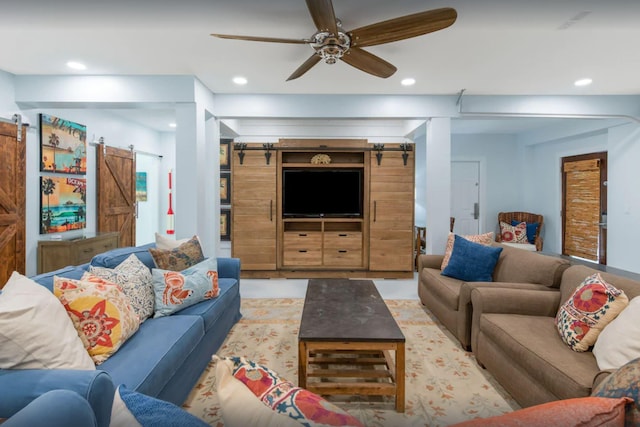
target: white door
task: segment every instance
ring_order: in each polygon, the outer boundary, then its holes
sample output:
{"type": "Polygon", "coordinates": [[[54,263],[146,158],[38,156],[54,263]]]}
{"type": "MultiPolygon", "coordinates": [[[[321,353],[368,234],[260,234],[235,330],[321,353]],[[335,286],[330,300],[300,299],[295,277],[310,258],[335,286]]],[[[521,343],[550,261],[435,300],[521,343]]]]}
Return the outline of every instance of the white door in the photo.
{"type": "Polygon", "coordinates": [[[453,161],[451,165],[451,216],[455,218],[454,233],[461,235],[479,234],[479,210],[480,166],[478,161],[453,161]]]}
{"type": "Polygon", "coordinates": [[[160,219],[162,215],[160,207],[161,203],[160,199],[161,195],[160,188],[161,158],[156,155],[137,152],[136,157],[137,189],[136,245],[141,245],[153,242],[155,241],[155,232],[164,233],[160,228],[160,219]]]}

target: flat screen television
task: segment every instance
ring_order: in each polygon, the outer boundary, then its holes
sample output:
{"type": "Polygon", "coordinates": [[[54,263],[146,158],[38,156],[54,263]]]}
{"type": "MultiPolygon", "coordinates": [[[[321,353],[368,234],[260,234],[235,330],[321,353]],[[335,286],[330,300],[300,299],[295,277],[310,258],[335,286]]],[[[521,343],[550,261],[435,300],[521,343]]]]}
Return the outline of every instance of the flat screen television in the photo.
{"type": "Polygon", "coordinates": [[[282,190],[283,198],[283,216],[287,218],[304,217],[335,217],[358,218],[362,217],[363,211],[363,169],[284,169],[283,174],[282,190]]]}

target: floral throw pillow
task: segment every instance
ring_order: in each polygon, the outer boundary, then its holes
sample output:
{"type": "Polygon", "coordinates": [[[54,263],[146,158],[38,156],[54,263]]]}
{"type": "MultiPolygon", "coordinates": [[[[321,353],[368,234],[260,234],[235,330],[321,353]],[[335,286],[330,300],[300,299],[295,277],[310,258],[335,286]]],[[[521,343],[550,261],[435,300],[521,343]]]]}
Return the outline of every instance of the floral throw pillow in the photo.
{"type": "Polygon", "coordinates": [[[527,226],[526,222],[521,222],[514,226],[502,221],[500,222],[501,236],[501,242],[520,243],[525,244],[529,243],[527,236],[527,226]]]}
{"type": "MultiPolygon", "coordinates": [[[[494,233],[492,232],[476,235],[467,235],[459,236],[464,238],[469,241],[487,246],[491,244],[494,240],[494,233]]],[[[441,266],[441,270],[443,270],[447,267],[452,253],[455,240],[455,233],[449,233],[443,260],[441,266]]]]}
{"type": "Polygon", "coordinates": [[[160,269],[152,269],[152,275],[155,298],[155,309],[154,318],[168,315],[205,300],[215,298],[219,295],[219,288],[217,266],[217,259],[210,258],[180,272],[160,269]]]}
{"type": "Polygon", "coordinates": [[[128,298],[133,308],[140,318],[141,322],[154,314],[154,295],[151,272],[139,259],[135,254],[131,254],[128,258],[113,269],[102,267],[90,266],[90,273],[106,280],[120,285],[123,291],[128,298]]]}
{"type": "Polygon", "coordinates": [[[60,301],[66,310],[86,349],[96,365],[101,364],[119,349],[123,343],[137,331],[140,323],[139,319],[119,285],[105,280],[86,272],[80,280],[70,279],[54,276],[54,294],[60,301]]]}
{"type": "Polygon", "coordinates": [[[575,351],[587,351],[596,341],[598,336],[604,327],[612,321],[628,304],[628,299],[623,291],[606,282],[599,273],[594,273],[583,281],[558,311],[555,320],[556,325],[562,339],[567,344],[575,351]]]}
{"type": "Polygon", "coordinates": [[[234,425],[269,426],[352,426],[363,427],[362,423],[355,417],[318,395],[295,385],[267,367],[241,357],[221,358],[214,356],[217,361],[216,368],[217,389],[221,400],[221,408],[224,418],[235,421],[234,425]]]}
{"type": "Polygon", "coordinates": [[[157,268],[166,270],[181,271],[201,262],[205,259],[197,236],[193,236],[191,239],[175,248],[171,249],[166,249],[150,248],[149,251],[153,258],[157,268]]]}

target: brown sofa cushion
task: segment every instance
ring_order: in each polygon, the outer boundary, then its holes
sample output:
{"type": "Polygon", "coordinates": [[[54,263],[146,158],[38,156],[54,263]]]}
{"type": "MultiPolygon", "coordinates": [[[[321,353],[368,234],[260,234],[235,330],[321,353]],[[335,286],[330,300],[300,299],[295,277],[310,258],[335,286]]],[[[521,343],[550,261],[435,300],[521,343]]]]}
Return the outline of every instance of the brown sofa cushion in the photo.
{"type": "Polygon", "coordinates": [[[555,326],[553,317],[506,314],[482,314],[480,327],[483,334],[501,348],[504,353],[512,356],[511,360],[523,370],[535,376],[542,385],[560,399],[586,396],[590,395],[593,381],[599,371],[595,358],[591,352],[574,352],[562,341],[555,326]]]}
{"type": "Polygon", "coordinates": [[[459,298],[462,281],[457,279],[441,275],[441,271],[437,269],[425,268],[420,272],[420,281],[426,285],[432,294],[433,294],[450,309],[456,311],[458,310],[459,298]]]}
{"type": "Polygon", "coordinates": [[[507,282],[536,283],[551,287],[559,288],[562,274],[569,266],[569,261],[561,258],[558,258],[507,246],[495,242],[493,246],[498,246],[504,248],[494,270],[493,279],[496,282],[507,282]]]}

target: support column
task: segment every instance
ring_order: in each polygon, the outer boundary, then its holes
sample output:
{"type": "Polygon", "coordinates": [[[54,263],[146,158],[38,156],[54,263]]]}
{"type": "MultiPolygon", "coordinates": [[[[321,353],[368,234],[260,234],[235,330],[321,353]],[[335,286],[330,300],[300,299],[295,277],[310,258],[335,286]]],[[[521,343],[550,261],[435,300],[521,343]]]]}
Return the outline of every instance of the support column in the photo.
{"type": "Polygon", "coordinates": [[[451,188],[451,124],[449,118],[432,118],[427,122],[426,141],[426,228],[426,254],[440,254],[444,253],[449,231],[451,188]]]}
{"type": "Polygon", "coordinates": [[[196,103],[182,103],[176,105],[176,131],[175,152],[174,191],[175,233],[176,239],[188,238],[198,233],[198,188],[199,180],[198,171],[199,167],[198,154],[199,139],[204,144],[204,117],[200,120],[196,103]]]}

